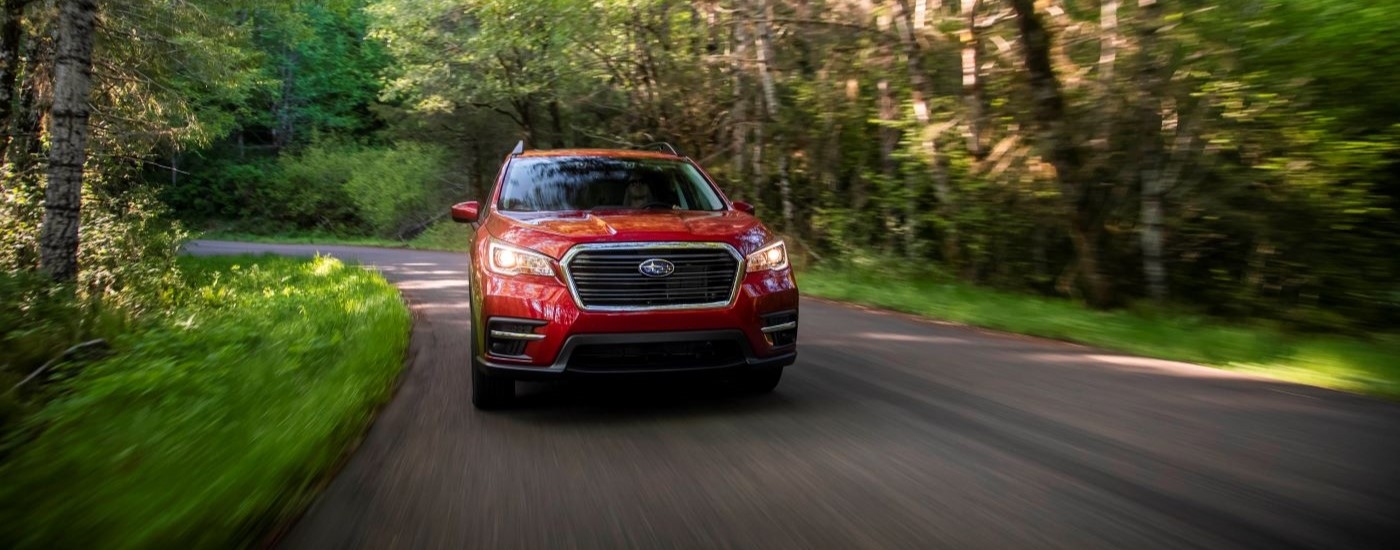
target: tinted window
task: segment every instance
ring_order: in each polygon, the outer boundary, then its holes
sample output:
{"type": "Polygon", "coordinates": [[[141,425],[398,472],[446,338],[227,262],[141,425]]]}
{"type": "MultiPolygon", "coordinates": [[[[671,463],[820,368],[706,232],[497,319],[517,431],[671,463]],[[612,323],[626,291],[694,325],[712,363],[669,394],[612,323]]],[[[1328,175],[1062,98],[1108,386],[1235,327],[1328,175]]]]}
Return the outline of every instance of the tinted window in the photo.
{"type": "Polygon", "coordinates": [[[543,211],[609,209],[696,210],[713,211],[723,209],[723,203],[694,166],[686,162],[657,159],[626,159],[591,157],[529,157],[514,159],[510,164],[498,204],[499,209],[507,211],[543,211]]]}

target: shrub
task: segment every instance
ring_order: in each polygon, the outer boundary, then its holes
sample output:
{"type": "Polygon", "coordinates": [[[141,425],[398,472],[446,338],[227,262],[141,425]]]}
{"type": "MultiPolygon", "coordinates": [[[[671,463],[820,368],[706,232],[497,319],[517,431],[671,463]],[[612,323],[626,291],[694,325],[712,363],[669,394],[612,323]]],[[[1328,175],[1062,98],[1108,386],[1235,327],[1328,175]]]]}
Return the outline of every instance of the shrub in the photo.
{"type": "Polygon", "coordinates": [[[443,194],[439,191],[448,180],[446,152],[442,148],[411,143],[406,143],[390,148],[359,150],[355,157],[354,172],[344,185],[345,192],[357,206],[361,217],[369,223],[375,233],[387,237],[401,237],[404,230],[437,216],[430,206],[443,194]]]}

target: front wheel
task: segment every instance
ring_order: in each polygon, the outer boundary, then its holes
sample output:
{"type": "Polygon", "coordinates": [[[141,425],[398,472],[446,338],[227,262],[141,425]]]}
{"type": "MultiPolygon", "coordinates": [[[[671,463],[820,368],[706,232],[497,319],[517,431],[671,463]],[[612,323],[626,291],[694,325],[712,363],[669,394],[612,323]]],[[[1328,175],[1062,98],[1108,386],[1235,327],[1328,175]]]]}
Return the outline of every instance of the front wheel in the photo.
{"type": "Polygon", "coordinates": [[[744,390],[754,393],[769,393],[773,391],[780,382],[783,371],[783,367],[763,367],[761,368],[756,368],[744,373],[739,382],[744,390]]]}
{"type": "Polygon", "coordinates": [[[473,367],[472,372],[472,403],[477,409],[486,410],[500,409],[508,406],[513,402],[515,395],[515,381],[510,379],[490,376],[473,367]]]}
{"type": "MultiPolygon", "coordinates": [[[[515,381],[508,378],[487,375],[479,365],[471,364],[472,380],[472,403],[477,409],[484,410],[500,409],[509,406],[515,398],[515,381]]],[[[475,364],[475,351],[473,348],[471,362],[475,364]]]]}

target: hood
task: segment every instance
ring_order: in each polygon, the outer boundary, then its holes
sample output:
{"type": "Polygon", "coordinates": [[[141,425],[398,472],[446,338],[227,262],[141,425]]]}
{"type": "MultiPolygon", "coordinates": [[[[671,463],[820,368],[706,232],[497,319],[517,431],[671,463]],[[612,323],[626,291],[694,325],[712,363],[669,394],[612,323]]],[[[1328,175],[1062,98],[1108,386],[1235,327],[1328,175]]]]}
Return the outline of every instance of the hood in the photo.
{"type": "Polygon", "coordinates": [[[559,260],[574,244],[602,242],[656,241],[724,242],[732,245],[746,256],[771,240],[772,235],[754,216],[738,211],[658,211],[590,211],[537,213],[493,212],[484,225],[489,234],[502,241],[536,250],[559,260]]]}

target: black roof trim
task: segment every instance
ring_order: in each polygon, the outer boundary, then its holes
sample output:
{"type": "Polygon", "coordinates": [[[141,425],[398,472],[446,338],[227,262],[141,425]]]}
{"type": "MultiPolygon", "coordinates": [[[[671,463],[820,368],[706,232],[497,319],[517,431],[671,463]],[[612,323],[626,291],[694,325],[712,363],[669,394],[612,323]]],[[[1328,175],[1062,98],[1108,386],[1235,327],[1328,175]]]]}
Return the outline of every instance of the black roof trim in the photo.
{"type": "Polygon", "coordinates": [[[657,142],[642,146],[641,149],[652,151],[665,152],[678,157],[683,156],[674,146],[667,142],[657,142]]]}

